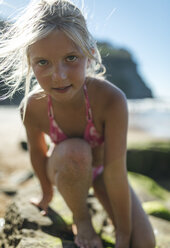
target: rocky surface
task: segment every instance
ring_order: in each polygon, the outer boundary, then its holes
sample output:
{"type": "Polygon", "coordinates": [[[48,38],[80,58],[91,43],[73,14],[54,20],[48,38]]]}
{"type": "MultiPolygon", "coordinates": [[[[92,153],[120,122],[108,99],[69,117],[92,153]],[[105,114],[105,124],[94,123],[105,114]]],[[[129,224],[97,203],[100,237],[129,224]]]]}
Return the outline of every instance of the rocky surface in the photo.
{"type": "Polygon", "coordinates": [[[152,179],[143,175],[137,173],[129,172],[128,177],[129,175],[129,180],[133,188],[140,199],[142,203],[143,207],[146,212],[146,213],[150,215],[150,220],[153,227],[157,243],[157,247],[160,248],[170,248],[170,221],[168,221],[170,218],[170,191],[167,190],[162,187],[156,182],[152,179]]]}
{"type": "MultiPolygon", "coordinates": [[[[11,173],[5,180],[3,185],[1,183],[0,191],[1,195],[7,196],[10,201],[4,217],[0,219],[0,227],[1,231],[0,238],[0,247],[4,248],[25,247],[75,247],[73,240],[74,238],[71,227],[72,221],[72,216],[70,211],[67,207],[57,190],[55,190],[55,195],[50,205],[48,212],[48,216],[41,216],[41,210],[29,203],[30,198],[40,196],[40,191],[38,182],[31,170],[24,168],[11,173]]],[[[135,190],[141,201],[146,212],[150,215],[150,219],[157,239],[157,247],[162,248],[169,248],[170,246],[170,191],[166,190],[152,179],[141,174],[133,172],[128,172],[129,180],[132,186],[135,190]]],[[[141,169],[140,163],[143,163],[143,171],[146,172],[145,170],[149,163],[154,171],[154,164],[158,174],[160,165],[165,164],[166,171],[169,171],[169,164],[165,158],[168,156],[163,156],[169,153],[169,147],[168,143],[159,144],[157,143],[147,143],[147,145],[145,144],[129,146],[128,151],[131,151],[130,157],[128,161],[134,161],[133,165],[136,170],[141,169]],[[143,152],[149,150],[153,156],[145,156],[143,152]],[[155,156],[157,156],[157,160],[153,160],[155,156]],[[157,150],[158,155],[155,154],[157,150]]],[[[93,191],[90,189],[88,200],[89,209],[93,217],[93,223],[96,230],[102,238],[104,247],[114,247],[114,229],[108,219],[106,214],[97,200],[93,195],[93,191]]],[[[160,167],[160,176],[163,170],[160,167]]],[[[27,164],[29,161],[22,160],[27,164]]],[[[10,162],[14,164],[14,160],[10,162]]],[[[17,159],[16,164],[19,162],[17,159]]]]}
{"type": "MultiPolygon", "coordinates": [[[[12,203],[8,207],[4,218],[5,222],[0,235],[0,244],[2,248],[11,247],[70,247],[75,247],[74,242],[73,243],[74,238],[71,227],[72,221],[72,216],[70,211],[57,191],[54,198],[49,207],[47,216],[42,216],[40,209],[34,206],[29,202],[30,198],[40,195],[40,190],[38,185],[36,181],[31,179],[31,184],[23,189],[19,190],[12,203]]],[[[114,239],[112,238],[113,228],[109,223],[107,219],[106,214],[92,194],[89,194],[88,204],[90,210],[93,215],[93,221],[96,229],[102,238],[105,246],[114,247],[113,243],[114,239]]]]}
{"type": "MultiPolygon", "coordinates": [[[[4,219],[5,219],[5,223],[2,227],[0,238],[0,247],[5,248],[9,247],[13,248],[42,247],[56,248],[57,247],[75,247],[73,240],[74,238],[71,227],[72,221],[72,216],[70,211],[67,207],[57,190],[55,190],[55,195],[49,207],[47,216],[41,216],[41,210],[29,203],[30,198],[40,196],[40,191],[37,179],[33,178],[29,180],[29,184],[18,191],[12,202],[7,209],[4,219]]],[[[170,209],[170,192],[161,187],[150,178],[134,173],[129,173],[129,179],[131,183],[143,204],[154,201],[161,203],[168,209],[170,209]]],[[[92,188],[89,193],[88,202],[89,209],[93,217],[93,223],[96,230],[102,238],[104,247],[114,247],[114,229],[108,219],[106,214],[97,200],[93,195],[92,188]]],[[[162,248],[170,248],[170,222],[164,219],[158,217],[150,216],[150,219],[153,226],[157,241],[157,247],[162,248]]]]}
{"type": "Polygon", "coordinates": [[[169,180],[170,176],[170,143],[169,141],[165,142],[161,142],[157,141],[158,142],[135,143],[137,144],[133,143],[134,144],[128,146],[127,159],[127,166],[128,170],[146,175],[156,180],[169,180]]]}

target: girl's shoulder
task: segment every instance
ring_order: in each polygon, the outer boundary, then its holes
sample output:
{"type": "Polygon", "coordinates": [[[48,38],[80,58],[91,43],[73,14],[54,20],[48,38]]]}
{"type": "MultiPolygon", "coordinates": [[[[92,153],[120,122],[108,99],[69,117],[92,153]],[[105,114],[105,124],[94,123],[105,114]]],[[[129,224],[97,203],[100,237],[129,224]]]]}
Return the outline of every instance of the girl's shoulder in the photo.
{"type": "Polygon", "coordinates": [[[124,134],[124,138],[126,136],[128,119],[128,112],[127,101],[124,93],[118,88],[107,80],[93,79],[89,85],[89,95],[91,96],[91,100],[94,96],[95,101],[94,99],[93,107],[92,111],[95,110],[96,115],[104,124],[104,126],[107,130],[107,137],[112,136],[114,136],[114,140],[115,140],[114,144],[115,144],[119,141],[115,138],[117,137],[117,133],[121,133],[124,134]]]}
{"type": "Polygon", "coordinates": [[[34,108],[34,107],[37,108],[43,105],[47,100],[47,95],[45,93],[41,92],[35,92],[37,93],[33,93],[28,96],[27,103],[27,107],[34,108]]]}
{"type": "Polygon", "coordinates": [[[100,103],[100,107],[106,108],[109,106],[116,106],[121,104],[126,105],[127,103],[126,97],[122,90],[120,89],[110,82],[104,79],[92,78],[88,78],[87,82],[88,92],[89,92],[89,96],[92,100],[93,101],[98,103],[99,105],[100,103]]]}
{"type": "Polygon", "coordinates": [[[22,119],[24,119],[24,125],[25,124],[29,123],[30,121],[32,124],[36,123],[40,116],[46,111],[47,107],[47,96],[44,94],[39,92],[37,93],[33,93],[28,96],[28,97],[23,99],[20,105],[20,111],[22,119]],[[23,117],[24,114],[24,118],[23,117]]]}

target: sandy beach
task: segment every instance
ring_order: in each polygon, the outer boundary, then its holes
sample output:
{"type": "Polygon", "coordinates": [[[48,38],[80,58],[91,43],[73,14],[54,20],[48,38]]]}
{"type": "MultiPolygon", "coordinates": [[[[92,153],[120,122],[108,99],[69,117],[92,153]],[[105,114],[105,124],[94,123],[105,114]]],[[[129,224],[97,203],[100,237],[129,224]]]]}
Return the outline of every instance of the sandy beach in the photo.
{"type": "Polygon", "coordinates": [[[31,167],[29,161],[28,153],[22,150],[20,145],[20,141],[26,140],[25,133],[22,123],[20,119],[19,112],[14,108],[11,109],[4,107],[0,109],[0,141],[1,139],[0,146],[0,203],[1,201],[0,208],[0,217],[3,217],[5,212],[6,207],[10,202],[12,198],[2,192],[2,189],[11,188],[15,187],[15,183],[13,179],[13,175],[17,175],[17,173],[21,173],[23,171],[27,171],[31,170],[31,167]]]}

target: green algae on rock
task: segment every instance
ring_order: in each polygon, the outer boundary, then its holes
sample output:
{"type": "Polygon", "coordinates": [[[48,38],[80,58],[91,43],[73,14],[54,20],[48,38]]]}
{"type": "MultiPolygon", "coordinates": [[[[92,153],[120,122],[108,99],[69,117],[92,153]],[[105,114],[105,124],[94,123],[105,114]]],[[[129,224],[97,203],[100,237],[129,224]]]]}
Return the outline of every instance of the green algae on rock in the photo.
{"type": "Polygon", "coordinates": [[[170,200],[170,192],[168,191],[162,187],[152,179],[148,177],[141,174],[136,173],[132,172],[128,172],[128,177],[131,184],[134,189],[141,200],[144,201],[162,200],[167,201],[169,198],[170,200]]]}
{"type": "Polygon", "coordinates": [[[166,141],[168,142],[152,142],[142,143],[134,144],[136,143],[128,144],[127,159],[127,166],[128,170],[134,172],[143,174],[148,176],[154,179],[169,179],[170,177],[170,142],[166,141]]]}
{"type": "Polygon", "coordinates": [[[166,205],[161,202],[155,201],[151,201],[149,202],[144,202],[142,205],[146,213],[153,216],[161,218],[165,220],[170,221],[170,209],[167,208],[166,205]]]}

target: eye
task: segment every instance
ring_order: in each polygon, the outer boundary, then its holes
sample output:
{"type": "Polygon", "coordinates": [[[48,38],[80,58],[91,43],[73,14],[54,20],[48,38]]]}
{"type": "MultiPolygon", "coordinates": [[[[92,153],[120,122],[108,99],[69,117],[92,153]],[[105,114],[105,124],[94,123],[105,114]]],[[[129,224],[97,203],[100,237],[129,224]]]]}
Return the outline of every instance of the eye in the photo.
{"type": "Polygon", "coordinates": [[[41,60],[36,63],[40,66],[43,66],[48,65],[48,61],[46,60],[41,60]]]}
{"type": "Polygon", "coordinates": [[[71,56],[66,57],[66,61],[68,62],[72,62],[76,61],[78,57],[74,55],[69,55],[71,56]]]}

